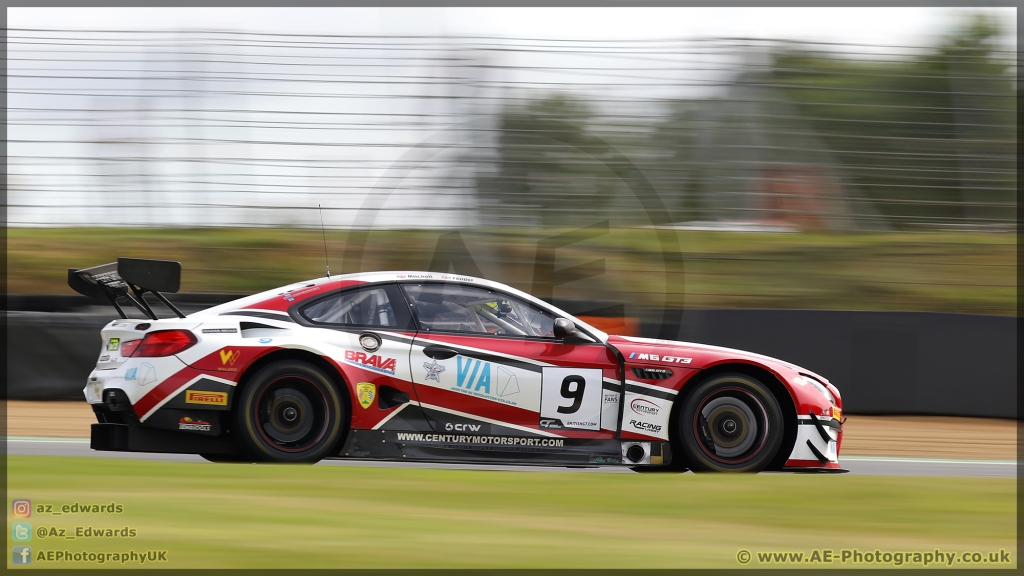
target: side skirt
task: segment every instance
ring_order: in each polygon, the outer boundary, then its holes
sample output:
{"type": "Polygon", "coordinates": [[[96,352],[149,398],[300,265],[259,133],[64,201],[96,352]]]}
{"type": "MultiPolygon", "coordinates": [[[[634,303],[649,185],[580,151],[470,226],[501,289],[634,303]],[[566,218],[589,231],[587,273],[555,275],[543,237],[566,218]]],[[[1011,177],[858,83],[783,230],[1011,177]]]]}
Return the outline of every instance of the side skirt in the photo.
{"type": "Polygon", "coordinates": [[[239,452],[229,437],[209,437],[165,430],[109,423],[91,424],[91,438],[90,447],[95,450],[103,451],[173,453],[192,454],[234,454],[239,452]]]}
{"type": "Polygon", "coordinates": [[[617,440],[592,440],[482,435],[444,434],[425,432],[406,432],[375,430],[351,430],[340,453],[341,457],[396,460],[425,460],[470,463],[489,463],[571,465],[593,465],[622,464],[621,442],[617,440]]]}

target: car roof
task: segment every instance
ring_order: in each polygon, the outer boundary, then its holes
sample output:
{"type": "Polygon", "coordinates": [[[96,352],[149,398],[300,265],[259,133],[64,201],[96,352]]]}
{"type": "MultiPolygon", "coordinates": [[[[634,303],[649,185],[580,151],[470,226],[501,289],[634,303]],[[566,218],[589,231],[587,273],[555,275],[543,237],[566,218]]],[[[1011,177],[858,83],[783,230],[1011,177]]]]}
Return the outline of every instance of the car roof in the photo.
{"type": "Polygon", "coordinates": [[[585,331],[593,335],[603,342],[607,341],[608,335],[602,331],[578,319],[562,310],[527,293],[504,284],[481,278],[450,273],[441,273],[425,271],[378,271],[345,274],[308,280],[287,285],[242,298],[198,312],[189,316],[199,316],[214,315],[229,311],[251,308],[269,300],[277,299],[288,293],[300,293],[305,289],[310,292],[317,288],[312,296],[361,284],[367,284],[393,282],[409,283],[422,282],[455,282],[494,290],[514,296],[551,312],[560,317],[571,318],[585,331]]]}

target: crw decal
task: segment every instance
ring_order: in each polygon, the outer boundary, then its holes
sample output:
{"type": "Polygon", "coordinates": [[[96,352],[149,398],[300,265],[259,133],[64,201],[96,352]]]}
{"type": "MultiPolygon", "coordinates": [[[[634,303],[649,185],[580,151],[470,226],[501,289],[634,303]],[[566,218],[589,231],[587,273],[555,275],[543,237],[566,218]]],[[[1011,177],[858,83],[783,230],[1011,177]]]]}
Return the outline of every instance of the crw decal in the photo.
{"type": "Polygon", "coordinates": [[[241,356],[241,352],[238,350],[229,350],[225,349],[220,351],[219,353],[222,365],[234,365],[241,356]]]}
{"type": "Polygon", "coordinates": [[[476,391],[483,390],[485,393],[490,394],[491,369],[491,363],[459,356],[457,358],[457,383],[458,387],[476,391]]]}

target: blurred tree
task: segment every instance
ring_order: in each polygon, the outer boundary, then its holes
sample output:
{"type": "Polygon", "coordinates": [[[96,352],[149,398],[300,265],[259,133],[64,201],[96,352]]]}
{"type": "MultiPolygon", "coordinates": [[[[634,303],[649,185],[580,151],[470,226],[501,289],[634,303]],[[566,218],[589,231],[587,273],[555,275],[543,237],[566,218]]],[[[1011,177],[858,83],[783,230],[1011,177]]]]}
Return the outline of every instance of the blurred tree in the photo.
{"type": "Polygon", "coordinates": [[[478,176],[479,211],[484,224],[495,226],[540,226],[545,228],[587,225],[604,218],[610,202],[619,186],[615,174],[607,165],[610,148],[606,142],[592,133],[593,112],[587,103],[564,95],[558,94],[528,102],[525,106],[510,106],[499,117],[496,166],[494,173],[478,176]]]}
{"type": "Polygon", "coordinates": [[[702,196],[705,186],[701,185],[705,178],[697,161],[700,131],[699,109],[707,106],[708,102],[694,101],[676,101],[668,103],[668,112],[662,121],[657,123],[651,136],[651,152],[645,163],[645,172],[650,175],[653,184],[665,199],[671,212],[670,221],[677,222],[707,220],[713,218],[707,212],[702,196]]]}
{"type": "Polygon", "coordinates": [[[874,201],[878,211],[899,227],[939,223],[1011,226],[1016,219],[1016,90],[1012,54],[998,52],[995,41],[1000,32],[994,20],[978,15],[944,38],[937,47],[915,56],[897,59],[855,58],[826,52],[791,49],[775,54],[770,81],[782,89],[842,161],[854,181],[858,194],[874,201]]]}
{"type": "Polygon", "coordinates": [[[761,44],[753,43],[746,61],[722,97],[671,101],[650,136],[643,168],[672,210],[672,221],[762,218],[767,178],[783,184],[780,189],[792,189],[799,171],[782,167],[810,168],[831,182],[829,211],[836,211],[829,227],[917,228],[921,225],[1013,226],[1016,216],[1016,83],[1013,54],[998,49],[999,28],[994,20],[979,15],[967,21],[933,47],[910,56],[855,54],[855,47],[832,52],[813,48],[806,44],[789,45],[765,54],[761,44]]]}

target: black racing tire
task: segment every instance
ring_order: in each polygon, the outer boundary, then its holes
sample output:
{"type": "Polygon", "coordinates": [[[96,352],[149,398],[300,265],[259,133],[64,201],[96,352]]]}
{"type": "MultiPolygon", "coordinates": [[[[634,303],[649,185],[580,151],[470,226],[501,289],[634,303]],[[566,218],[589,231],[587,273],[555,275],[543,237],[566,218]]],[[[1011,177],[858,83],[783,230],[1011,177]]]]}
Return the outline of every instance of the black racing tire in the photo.
{"type": "Polygon", "coordinates": [[[758,472],[768,467],[780,449],[784,434],[784,417],[779,403],[768,387],[756,378],[741,373],[725,373],[711,376],[696,385],[695,389],[688,396],[678,414],[676,430],[678,441],[689,467],[695,472],[758,472]]]}
{"type": "Polygon", "coordinates": [[[294,360],[282,360],[263,367],[248,381],[237,397],[234,409],[235,437],[244,455],[254,461],[290,463],[314,463],[336,450],[348,424],[346,405],[333,379],[319,368],[308,363],[294,360]]]}

